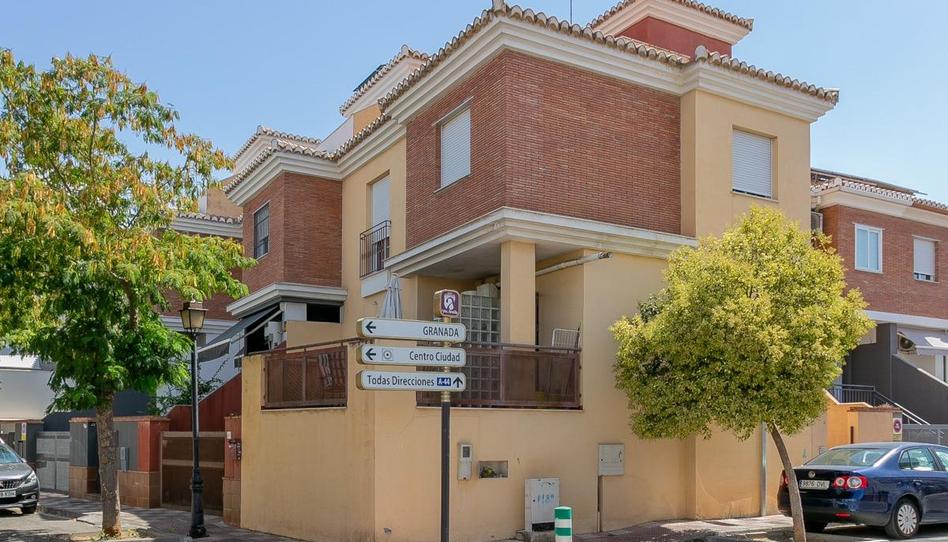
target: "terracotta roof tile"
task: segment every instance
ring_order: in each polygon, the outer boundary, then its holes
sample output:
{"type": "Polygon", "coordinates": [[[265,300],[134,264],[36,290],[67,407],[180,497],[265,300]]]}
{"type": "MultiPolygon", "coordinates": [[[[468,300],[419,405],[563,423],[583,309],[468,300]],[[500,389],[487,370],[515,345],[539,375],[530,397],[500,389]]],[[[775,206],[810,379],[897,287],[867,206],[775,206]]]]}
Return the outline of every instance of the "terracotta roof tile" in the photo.
{"type": "Polygon", "coordinates": [[[382,126],[391,118],[384,114],[378,117],[342,144],[335,150],[331,152],[316,149],[307,145],[302,145],[285,140],[275,139],[270,146],[259,153],[250,164],[229,178],[222,188],[225,193],[229,193],[272,155],[280,152],[284,152],[302,155],[333,162],[337,161],[382,126]]]}
{"type": "Polygon", "coordinates": [[[822,176],[818,179],[811,182],[811,194],[818,195],[827,190],[838,188],[846,188],[870,194],[878,195],[911,204],[911,206],[930,211],[948,215],[948,205],[943,203],[919,197],[914,190],[897,187],[883,183],[878,184],[874,181],[858,178],[836,177],[829,180],[822,176]]]}
{"type": "Polygon", "coordinates": [[[413,49],[406,45],[403,45],[399,52],[388,62],[373,73],[368,80],[361,84],[347,100],[340,106],[339,111],[342,115],[346,116],[346,110],[350,107],[360,98],[367,93],[370,89],[390,72],[398,63],[407,58],[411,58],[423,61],[429,59],[426,53],[413,49]]]}
{"type": "Polygon", "coordinates": [[[702,45],[696,49],[694,62],[703,62],[741,73],[788,88],[808,94],[835,104],[839,98],[839,89],[828,89],[791,78],[782,74],[762,69],[732,57],[715,52],[710,52],[702,45]]]}
{"type": "Polygon", "coordinates": [[[241,224],[243,216],[234,217],[218,215],[213,215],[205,213],[195,212],[183,212],[178,214],[178,218],[183,218],[194,219],[227,224],[241,224]]]}
{"type": "Polygon", "coordinates": [[[492,8],[484,11],[470,24],[435,53],[430,56],[427,61],[380,99],[379,103],[383,110],[414,84],[421,79],[442,62],[470,38],[495,18],[503,17],[525,22],[555,30],[560,33],[599,43],[603,45],[674,66],[681,66],[688,63],[689,59],[684,55],[625,37],[616,38],[564,20],[517,6],[510,6],[501,0],[494,0],[492,8]]]}
{"type": "MultiPolygon", "coordinates": [[[[749,30],[753,30],[753,19],[740,17],[720,9],[712,7],[694,0],[670,0],[685,6],[743,27],[749,30]]],[[[594,27],[599,25],[620,11],[627,6],[636,2],[638,0],[623,0],[591,21],[587,26],[594,27]]]]}
{"type": "Polygon", "coordinates": [[[296,142],[302,144],[312,145],[314,146],[320,144],[321,139],[279,131],[262,125],[258,125],[253,135],[249,138],[244,143],[232,157],[237,158],[249,148],[258,137],[263,136],[267,136],[296,142]]]}

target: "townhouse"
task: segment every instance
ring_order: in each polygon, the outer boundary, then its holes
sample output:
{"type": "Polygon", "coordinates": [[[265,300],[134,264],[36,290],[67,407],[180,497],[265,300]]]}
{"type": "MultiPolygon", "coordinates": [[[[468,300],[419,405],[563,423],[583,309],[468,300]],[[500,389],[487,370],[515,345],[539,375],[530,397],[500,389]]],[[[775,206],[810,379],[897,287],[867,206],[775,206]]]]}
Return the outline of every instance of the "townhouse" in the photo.
{"type": "MultiPolygon", "coordinates": [[[[260,127],[235,154],[236,168],[222,189],[240,223],[244,247],[259,263],[241,276],[252,292],[225,307],[236,323],[205,344],[205,349],[243,353],[239,481],[225,480],[225,502],[238,502],[242,527],[312,540],[434,541],[438,537],[439,411],[431,394],[357,390],[356,319],[381,313],[387,289],[399,288],[403,318],[432,319],[432,293],[445,287],[463,292],[461,321],[467,325],[467,390],[453,396],[451,511],[454,541],[507,538],[526,526],[525,483],[532,479],[557,479],[560,503],[572,505],[577,532],[609,529],[660,518],[744,516],[772,511],[780,465],[773,447],[760,435],[741,443],[728,434],[648,442],[630,434],[624,397],[614,388],[612,323],[662,287],[667,255],[705,235],[720,233],[754,205],[777,207],[804,227],[811,218],[810,126],[837,103],[838,93],[735,60],[731,48],[753,29],[753,21],[689,0],[625,0],[584,26],[496,0],[438,52],[426,53],[404,47],[366,79],[340,108],[344,121],[324,140],[260,127]],[[602,452],[621,458],[621,468],[601,471],[602,452]]],[[[794,459],[801,461],[843,440],[889,437],[891,411],[852,411],[832,401],[829,414],[789,441],[794,459]]]]}
{"type": "Polygon", "coordinates": [[[836,391],[840,398],[857,398],[868,402],[897,404],[913,415],[913,420],[923,425],[948,423],[948,303],[948,284],[941,279],[948,266],[948,255],[943,244],[948,238],[948,206],[925,198],[915,190],[867,178],[813,168],[811,175],[814,216],[814,225],[829,234],[846,267],[848,284],[861,290],[869,305],[868,313],[878,326],[851,355],[836,391]]]}

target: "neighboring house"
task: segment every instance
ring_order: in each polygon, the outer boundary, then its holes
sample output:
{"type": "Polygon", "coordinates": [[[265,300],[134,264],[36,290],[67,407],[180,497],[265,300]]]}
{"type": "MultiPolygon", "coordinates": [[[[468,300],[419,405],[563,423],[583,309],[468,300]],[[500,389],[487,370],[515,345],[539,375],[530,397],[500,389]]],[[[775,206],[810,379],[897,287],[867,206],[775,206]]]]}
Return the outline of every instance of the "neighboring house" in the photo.
{"type": "MultiPolygon", "coordinates": [[[[871,179],[813,168],[811,174],[813,209],[819,215],[813,220],[830,236],[846,267],[848,284],[861,290],[868,304],[868,314],[879,325],[853,354],[841,379],[843,386],[872,386],[887,400],[897,403],[929,423],[948,423],[948,302],[948,281],[943,280],[948,268],[948,205],[926,199],[915,190],[871,179]]],[[[852,387],[848,394],[866,393],[852,387]]]]}
{"type": "Polygon", "coordinates": [[[46,415],[46,411],[53,400],[54,396],[48,384],[52,373],[50,367],[35,357],[14,355],[9,349],[3,349],[0,353],[0,423],[8,422],[42,420],[46,415]]]}
{"type": "MultiPolygon", "coordinates": [[[[662,287],[667,255],[698,238],[722,232],[753,205],[777,207],[802,225],[810,223],[810,125],[836,105],[838,94],[731,58],[731,48],[752,30],[752,21],[690,0],[626,0],[585,27],[496,1],[436,54],[421,53],[406,47],[369,76],[339,110],[344,115],[337,130],[323,140],[261,128],[235,154],[236,167],[223,191],[241,211],[245,253],[259,260],[241,275],[251,294],[226,306],[240,322],[221,336],[247,353],[284,346],[242,361],[241,481],[224,498],[240,502],[242,526],[304,539],[434,541],[437,538],[439,413],[430,394],[358,391],[353,344],[357,318],[378,315],[393,274],[400,278],[404,318],[432,319],[432,293],[445,287],[464,293],[461,321],[468,326],[467,390],[453,397],[451,537],[459,542],[510,537],[524,526],[524,485],[527,478],[559,478],[559,500],[573,507],[579,533],[663,518],[753,515],[772,511],[780,464],[772,444],[762,450],[760,436],[741,443],[728,434],[646,442],[630,433],[625,400],[611,372],[617,349],[608,327],[662,287]],[[622,476],[597,476],[599,444],[623,444],[626,459],[622,476]],[[472,445],[472,479],[458,480],[459,443],[472,445]]],[[[829,416],[789,441],[794,462],[835,443],[829,416]]],[[[892,437],[865,432],[871,423],[832,429],[859,439],[892,437]]]]}

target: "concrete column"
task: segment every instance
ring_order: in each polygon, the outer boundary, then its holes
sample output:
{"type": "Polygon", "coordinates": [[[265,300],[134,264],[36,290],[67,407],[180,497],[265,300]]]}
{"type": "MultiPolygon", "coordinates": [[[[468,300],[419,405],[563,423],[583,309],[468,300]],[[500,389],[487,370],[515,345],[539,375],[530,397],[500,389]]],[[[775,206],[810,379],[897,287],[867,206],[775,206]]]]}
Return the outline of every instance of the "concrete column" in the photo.
{"type": "Polygon", "coordinates": [[[532,242],[507,241],[501,245],[501,341],[506,343],[535,344],[536,316],[535,310],[536,298],[536,269],[535,246],[532,242]]]}

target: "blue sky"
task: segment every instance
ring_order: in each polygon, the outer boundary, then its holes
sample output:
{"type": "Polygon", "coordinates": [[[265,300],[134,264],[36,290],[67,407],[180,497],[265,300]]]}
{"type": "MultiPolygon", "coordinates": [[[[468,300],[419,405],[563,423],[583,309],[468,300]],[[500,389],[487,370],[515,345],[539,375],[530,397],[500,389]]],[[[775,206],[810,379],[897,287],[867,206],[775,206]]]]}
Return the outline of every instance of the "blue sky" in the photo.
{"type": "MultiPolygon", "coordinates": [[[[13,2],[5,4],[0,46],[13,48],[18,57],[40,65],[63,53],[112,55],[115,64],[136,79],[145,81],[180,111],[184,127],[214,141],[227,152],[234,152],[259,124],[294,133],[323,137],[342,121],[337,109],[358,83],[405,44],[427,51],[435,51],[489,5],[489,0],[423,1],[419,0],[343,2],[284,0],[279,2],[166,0],[153,2],[59,1],[13,2]]],[[[755,20],[755,30],[734,48],[738,58],[818,85],[841,88],[840,105],[813,126],[812,165],[915,187],[936,200],[948,202],[948,174],[944,165],[948,150],[945,134],[948,127],[948,41],[944,37],[944,20],[948,19],[948,2],[911,0],[705,0],[712,5],[755,20]]],[[[612,5],[614,0],[574,0],[573,21],[583,24],[612,5]]],[[[563,18],[569,15],[569,0],[535,0],[519,4],[563,18]]]]}

